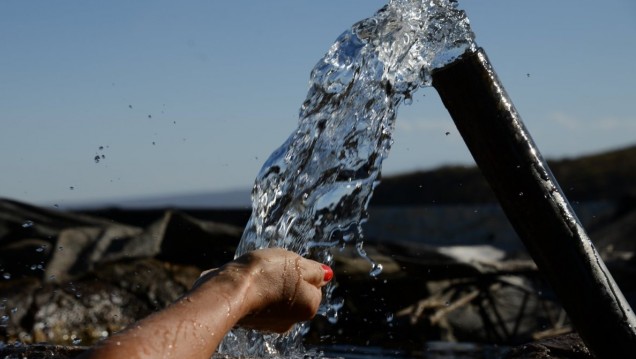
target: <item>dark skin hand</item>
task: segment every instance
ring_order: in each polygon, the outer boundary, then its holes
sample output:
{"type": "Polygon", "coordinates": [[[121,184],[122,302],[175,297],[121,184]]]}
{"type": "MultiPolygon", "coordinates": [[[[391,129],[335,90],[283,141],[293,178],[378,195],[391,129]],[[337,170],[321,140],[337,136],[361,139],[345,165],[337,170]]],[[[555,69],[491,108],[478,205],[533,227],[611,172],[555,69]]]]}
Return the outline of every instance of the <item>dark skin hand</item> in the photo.
{"type": "Polygon", "coordinates": [[[316,313],[322,297],[321,288],[328,283],[333,274],[330,268],[312,260],[303,258],[292,252],[276,248],[270,248],[251,252],[219,268],[204,272],[189,292],[162,311],[155,313],[103,341],[78,357],[78,359],[161,358],[210,358],[225,335],[235,325],[265,331],[283,333],[289,330],[295,323],[311,319],[316,313]]]}

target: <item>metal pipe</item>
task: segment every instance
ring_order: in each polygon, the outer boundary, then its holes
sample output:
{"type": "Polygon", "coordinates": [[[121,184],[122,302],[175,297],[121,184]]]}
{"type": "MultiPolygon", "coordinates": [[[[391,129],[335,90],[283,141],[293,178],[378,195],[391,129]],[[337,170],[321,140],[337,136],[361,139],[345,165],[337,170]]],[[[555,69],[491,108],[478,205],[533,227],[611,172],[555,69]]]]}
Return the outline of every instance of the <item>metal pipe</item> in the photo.
{"type": "Polygon", "coordinates": [[[600,358],[618,358],[636,354],[636,317],[597,252],[535,145],[482,49],[468,53],[433,74],[433,83],[477,164],[494,191],[505,213],[539,268],[557,295],[576,329],[590,350],[600,358]]]}

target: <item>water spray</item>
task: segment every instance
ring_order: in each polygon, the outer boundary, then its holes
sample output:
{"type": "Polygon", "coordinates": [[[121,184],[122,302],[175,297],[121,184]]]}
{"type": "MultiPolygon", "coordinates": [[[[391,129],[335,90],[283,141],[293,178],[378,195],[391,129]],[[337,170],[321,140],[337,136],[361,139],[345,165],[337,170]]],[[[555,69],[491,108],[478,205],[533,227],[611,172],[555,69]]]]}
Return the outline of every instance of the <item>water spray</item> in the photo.
{"type": "MultiPolygon", "coordinates": [[[[354,246],[364,258],[362,225],[367,219],[367,209],[373,190],[378,183],[382,162],[390,150],[398,107],[409,102],[417,88],[433,85],[439,93],[479,166],[495,191],[506,213],[542,272],[546,274],[585,342],[598,356],[613,358],[623,353],[636,353],[636,318],[597,253],[531,139],[482,50],[477,47],[466,15],[453,0],[392,0],[373,16],[357,23],[341,34],[325,55],[312,70],[308,95],[300,110],[298,127],[264,164],[254,184],[252,214],[237,250],[237,256],[251,250],[267,247],[283,247],[330,265],[334,259],[329,248],[354,246]]],[[[307,327],[300,325],[283,337],[239,330],[229,333],[219,348],[220,353],[246,356],[277,357],[300,352],[301,335],[307,327]]],[[[331,290],[327,288],[325,296],[329,314],[337,312],[329,301],[331,290]]],[[[377,274],[382,268],[373,264],[371,274],[377,274]]]]}

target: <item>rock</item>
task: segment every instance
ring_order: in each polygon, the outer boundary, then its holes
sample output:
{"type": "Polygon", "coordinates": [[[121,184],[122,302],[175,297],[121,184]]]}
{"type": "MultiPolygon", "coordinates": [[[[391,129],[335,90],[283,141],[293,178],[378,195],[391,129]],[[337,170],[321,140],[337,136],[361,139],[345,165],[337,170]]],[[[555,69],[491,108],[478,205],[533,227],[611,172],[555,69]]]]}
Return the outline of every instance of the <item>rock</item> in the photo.
{"type": "Polygon", "coordinates": [[[90,274],[78,280],[61,283],[41,283],[32,278],[5,283],[0,287],[0,298],[4,298],[0,312],[9,318],[7,325],[0,327],[0,341],[9,342],[21,342],[25,344],[43,342],[60,345],[89,345],[164,307],[178,298],[194,283],[201,270],[197,267],[170,264],[153,259],[139,259],[120,263],[113,263],[102,266],[90,274]]]}
{"type": "MultiPolygon", "coordinates": [[[[27,350],[38,358],[53,352],[62,357],[60,346],[88,345],[167,305],[189,288],[202,270],[222,265],[232,258],[242,231],[240,227],[198,219],[184,213],[167,211],[142,226],[123,224],[90,216],[47,210],[11,201],[0,200],[0,343],[20,342],[33,345],[0,346],[1,351],[11,347],[16,354],[27,350]],[[33,344],[41,340],[51,345],[42,346],[33,344]]],[[[348,344],[362,346],[373,345],[409,351],[421,351],[425,342],[459,341],[506,346],[531,341],[544,335],[571,330],[567,318],[532,261],[521,258],[512,259],[497,246],[431,246],[412,241],[404,242],[393,240],[367,241],[364,247],[369,256],[384,267],[384,271],[376,277],[370,276],[371,263],[360,257],[355,248],[334,249],[334,299],[342,307],[338,313],[338,322],[334,324],[335,313],[316,317],[305,340],[308,345],[348,344]]],[[[519,348],[516,355],[530,355],[510,358],[559,358],[560,354],[587,355],[574,341],[542,341],[519,348]]],[[[619,264],[624,266],[618,279],[623,283],[634,283],[633,256],[631,261],[607,264],[612,269],[619,264]]],[[[619,224],[629,226],[632,212],[626,211],[619,224]]],[[[563,358],[590,358],[583,356],[563,356],[563,358]]]]}
{"type": "Polygon", "coordinates": [[[0,357],[4,359],[47,359],[51,358],[60,359],[71,359],[87,349],[84,347],[72,346],[74,347],[43,344],[36,344],[28,345],[14,344],[6,345],[0,344],[0,357]]]}
{"type": "Polygon", "coordinates": [[[0,200],[0,343],[20,342],[25,343],[46,342],[52,344],[75,345],[79,344],[90,345],[135,321],[169,304],[189,289],[202,270],[220,266],[232,258],[242,231],[239,227],[197,219],[178,212],[168,211],[160,218],[145,228],[141,228],[93,217],[40,208],[8,200],[0,200]]]}
{"type": "Polygon", "coordinates": [[[556,337],[546,339],[513,348],[504,359],[592,359],[596,358],[590,352],[577,334],[572,333],[556,337]]]}
{"type": "Polygon", "coordinates": [[[62,283],[82,276],[103,264],[139,258],[156,258],[167,262],[201,266],[207,268],[218,266],[231,259],[242,232],[242,228],[226,224],[200,220],[179,212],[166,211],[163,216],[145,228],[126,225],[89,216],[39,208],[13,201],[0,199],[0,274],[7,279],[17,279],[27,277],[39,278],[45,282],[62,283]]]}

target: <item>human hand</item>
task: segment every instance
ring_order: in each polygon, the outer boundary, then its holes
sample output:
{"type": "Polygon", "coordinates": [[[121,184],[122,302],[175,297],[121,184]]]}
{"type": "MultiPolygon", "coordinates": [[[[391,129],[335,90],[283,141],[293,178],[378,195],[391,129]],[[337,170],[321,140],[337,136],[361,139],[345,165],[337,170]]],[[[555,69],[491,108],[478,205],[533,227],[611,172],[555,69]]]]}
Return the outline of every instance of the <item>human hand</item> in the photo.
{"type": "Polygon", "coordinates": [[[282,333],[288,331],[295,323],[308,320],[314,317],[318,309],[322,297],[321,288],[331,280],[333,273],[330,267],[302,257],[292,252],[278,248],[269,248],[254,251],[244,255],[218,269],[204,272],[195,285],[196,288],[211,280],[218,280],[222,278],[246,285],[243,303],[243,315],[239,321],[239,325],[247,328],[282,333]]]}
{"type": "Polygon", "coordinates": [[[281,333],[287,331],[297,322],[311,319],[316,314],[321,298],[321,288],[331,280],[333,273],[329,267],[282,249],[271,248],[251,252],[219,268],[204,272],[189,292],[166,308],[143,319],[121,332],[115,334],[82,354],[80,358],[101,359],[136,358],[210,358],[227,331],[237,324],[250,328],[281,333]]]}

